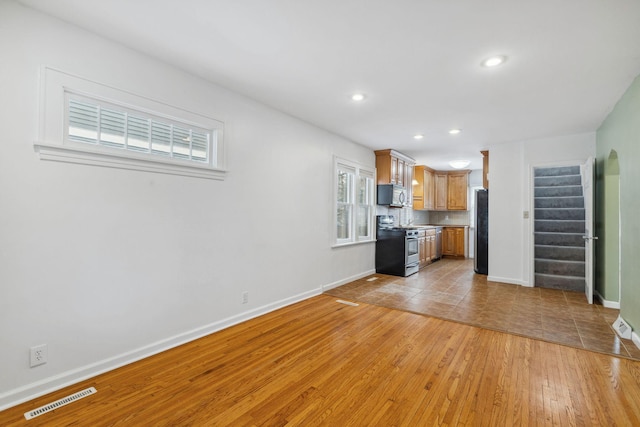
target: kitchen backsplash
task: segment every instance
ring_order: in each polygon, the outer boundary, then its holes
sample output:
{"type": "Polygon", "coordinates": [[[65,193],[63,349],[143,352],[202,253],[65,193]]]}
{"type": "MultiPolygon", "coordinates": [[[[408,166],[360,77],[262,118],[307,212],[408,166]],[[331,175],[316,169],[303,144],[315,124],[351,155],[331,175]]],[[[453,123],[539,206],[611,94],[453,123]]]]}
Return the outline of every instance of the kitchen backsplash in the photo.
{"type": "Polygon", "coordinates": [[[376,215],[394,215],[396,225],[419,224],[448,225],[470,225],[470,211],[432,211],[414,210],[410,208],[391,208],[380,205],[376,205],[376,215]]]}
{"type": "Polygon", "coordinates": [[[414,211],[413,213],[414,223],[416,224],[453,225],[470,225],[470,211],[414,211]]]}
{"type": "Polygon", "coordinates": [[[394,216],[395,220],[395,225],[405,225],[413,223],[416,223],[414,216],[415,211],[411,208],[392,208],[380,205],[376,205],[376,215],[390,215],[394,216]]]}

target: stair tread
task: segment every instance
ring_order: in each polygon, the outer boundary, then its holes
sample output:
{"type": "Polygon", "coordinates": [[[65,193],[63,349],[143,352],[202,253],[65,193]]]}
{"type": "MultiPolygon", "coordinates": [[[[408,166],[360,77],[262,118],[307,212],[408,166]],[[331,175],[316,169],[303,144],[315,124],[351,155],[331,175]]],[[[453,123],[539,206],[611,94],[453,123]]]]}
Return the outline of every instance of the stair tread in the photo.
{"type": "Polygon", "coordinates": [[[534,196],[534,199],[549,199],[568,198],[581,199],[585,196],[579,195],[572,195],[568,196],[534,196]]]}
{"type": "Polygon", "coordinates": [[[586,234],[583,232],[571,232],[551,231],[534,231],[534,234],[550,234],[557,235],[557,234],[564,235],[568,235],[583,236],[586,234]]]}
{"type": "Polygon", "coordinates": [[[576,219],[535,219],[535,221],[540,221],[559,222],[565,221],[568,222],[584,222],[587,220],[581,219],[582,220],[576,219]]]}
{"type": "Polygon", "coordinates": [[[533,260],[550,262],[565,263],[584,264],[585,264],[585,261],[575,260],[566,260],[551,258],[539,258],[537,257],[533,260]]]}
{"type": "Polygon", "coordinates": [[[534,244],[535,249],[536,248],[553,248],[562,250],[563,249],[582,249],[584,252],[585,247],[581,245],[582,246],[578,246],[558,245],[552,245],[534,244]]]}
{"type": "Polygon", "coordinates": [[[557,185],[553,186],[545,185],[534,185],[535,188],[553,188],[572,187],[582,187],[582,185],[580,184],[567,184],[565,185],[557,185]]]}
{"type": "Polygon", "coordinates": [[[583,276],[575,276],[559,275],[544,273],[535,273],[535,276],[541,276],[553,278],[575,279],[579,279],[583,280],[586,278],[583,276]]]}

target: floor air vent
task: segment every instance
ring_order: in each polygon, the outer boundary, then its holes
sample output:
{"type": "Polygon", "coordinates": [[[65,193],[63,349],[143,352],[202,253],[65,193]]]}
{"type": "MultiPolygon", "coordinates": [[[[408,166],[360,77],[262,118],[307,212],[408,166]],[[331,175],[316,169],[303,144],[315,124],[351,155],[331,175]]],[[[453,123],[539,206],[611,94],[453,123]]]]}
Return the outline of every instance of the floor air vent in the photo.
{"type": "Polygon", "coordinates": [[[93,387],[89,387],[91,388],[86,389],[43,406],[31,411],[25,413],[24,415],[27,420],[34,418],[43,414],[51,411],[85,397],[96,393],[96,389],[93,387]]]}
{"type": "Polygon", "coordinates": [[[621,338],[628,339],[632,339],[632,329],[628,323],[626,323],[620,315],[616,320],[613,325],[613,327],[616,332],[621,338]]]}

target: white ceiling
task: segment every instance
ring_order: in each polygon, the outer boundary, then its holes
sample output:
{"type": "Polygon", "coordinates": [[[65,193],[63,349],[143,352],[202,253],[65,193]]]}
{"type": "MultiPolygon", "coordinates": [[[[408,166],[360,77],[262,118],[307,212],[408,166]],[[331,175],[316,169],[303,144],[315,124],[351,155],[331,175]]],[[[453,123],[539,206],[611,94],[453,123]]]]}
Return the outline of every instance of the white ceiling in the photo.
{"type": "Polygon", "coordinates": [[[20,2],[155,57],[373,149],[394,148],[433,168],[448,169],[447,161],[459,158],[473,160],[471,168],[482,168],[479,151],[493,144],[595,131],[640,71],[640,1],[632,0],[252,0],[24,0],[20,2]],[[480,67],[482,59],[495,54],[508,55],[508,61],[498,69],[480,67]],[[358,90],[367,94],[365,101],[356,105],[349,96],[358,90]],[[462,128],[460,135],[448,135],[449,128],[462,128]],[[411,138],[417,132],[426,136],[421,142],[411,138]]]}

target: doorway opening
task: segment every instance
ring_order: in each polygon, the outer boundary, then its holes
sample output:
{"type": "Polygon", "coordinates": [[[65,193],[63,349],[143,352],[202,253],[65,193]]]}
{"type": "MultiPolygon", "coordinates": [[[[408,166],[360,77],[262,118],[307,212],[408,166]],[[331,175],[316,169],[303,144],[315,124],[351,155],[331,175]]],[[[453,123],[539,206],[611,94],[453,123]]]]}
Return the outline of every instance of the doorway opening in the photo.
{"type": "Polygon", "coordinates": [[[580,165],[534,168],[534,286],[540,287],[584,292],[586,284],[585,279],[586,266],[585,259],[585,200],[580,165]]]}

